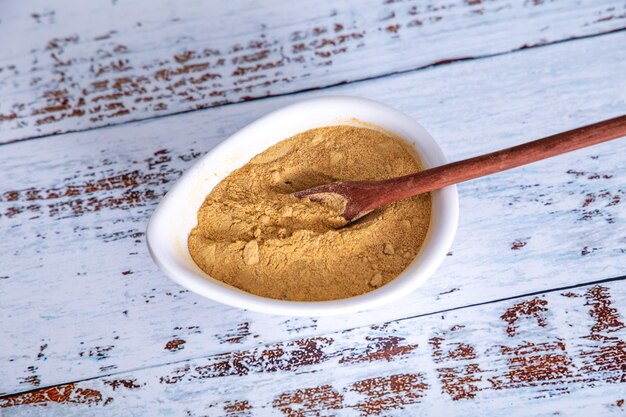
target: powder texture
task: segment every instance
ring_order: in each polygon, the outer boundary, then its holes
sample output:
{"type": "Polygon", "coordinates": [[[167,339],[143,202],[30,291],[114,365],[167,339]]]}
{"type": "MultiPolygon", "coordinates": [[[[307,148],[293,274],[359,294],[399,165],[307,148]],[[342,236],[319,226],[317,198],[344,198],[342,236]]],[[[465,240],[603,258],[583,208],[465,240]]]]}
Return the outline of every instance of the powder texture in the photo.
{"type": "Polygon", "coordinates": [[[431,211],[430,195],[426,194],[397,202],[377,210],[344,228],[345,221],[340,215],[344,208],[337,202],[318,203],[299,199],[291,194],[297,191],[335,181],[376,180],[410,174],[421,169],[419,160],[401,140],[373,129],[343,125],[309,130],[278,143],[256,156],[246,165],[230,174],[211,191],[198,212],[198,223],[189,236],[188,244],[191,255],[198,266],[210,276],[247,292],[270,298],[297,301],[316,301],[340,299],[365,293],[388,283],[400,274],[415,258],[427,233],[431,211]]]}

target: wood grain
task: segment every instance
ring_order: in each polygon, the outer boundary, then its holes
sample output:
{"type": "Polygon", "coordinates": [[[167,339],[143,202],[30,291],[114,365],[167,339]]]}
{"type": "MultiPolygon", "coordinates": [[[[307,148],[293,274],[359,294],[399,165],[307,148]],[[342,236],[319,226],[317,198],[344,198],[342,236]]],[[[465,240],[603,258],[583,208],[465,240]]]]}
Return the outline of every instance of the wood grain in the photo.
{"type": "MultiPolygon", "coordinates": [[[[250,349],[261,344],[307,337],[537,291],[625,274],[626,214],[623,209],[626,148],[622,140],[461,186],[461,219],[456,241],[444,265],[420,290],[389,308],[329,319],[271,317],[225,307],[193,295],[160,274],[147,255],[144,239],[145,224],[152,210],[174,180],[199,156],[242,126],[270,110],[322,92],[310,93],[221,107],[172,117],[1,146],[0,158],[3,174],[0,207],[2,273],[0,362],[3,366],[0,392],[10,393],[240,349],[250,349]]],[[[626,106],[625,90],[617,88],[626,73],[625,32],[470,62],[334,88],[323,93],[364,95],[391,104],[425,124],[449,157],[454,160],[523,142],[527,137],[539,137],[621,114],[626,106]]]]}
{"type": "Polygon", "coordinates": [[[124,415],[317,416],[369,416],[440,415],[461,416],[505,413],[512,416],[543,415],[610,415],[623,413],[626,388],[626,316],[626,278],[614,282],[540,294],[437,314],[261,346],[250,350],[235,351],[122,374],[116,376],[51,387],[0,399],[7,417],[35,414],[39,416],[124,415]]]}
{"type": "Polygon", "coordinates": [[[445,63],[485,56],[623,29],[626,25],[626,5],[623,0],[526,1],[500,0],[447,0],[409,1],[365,0],[355,4],[346,0],[331,2],[279,1],[275,0],[258,3],[231,1],[218,5],[197,0],[185,2],[185,8],[170,2],[152,2],[148,8],[144,3],[100,0],[86,2],[33,0],[28,2],[5,2],[0,21],[0,39],[16,39],[4,43],[0,57],[0,143],[56,133],[81,130],[264,97],[312,89],[445,63]]]}

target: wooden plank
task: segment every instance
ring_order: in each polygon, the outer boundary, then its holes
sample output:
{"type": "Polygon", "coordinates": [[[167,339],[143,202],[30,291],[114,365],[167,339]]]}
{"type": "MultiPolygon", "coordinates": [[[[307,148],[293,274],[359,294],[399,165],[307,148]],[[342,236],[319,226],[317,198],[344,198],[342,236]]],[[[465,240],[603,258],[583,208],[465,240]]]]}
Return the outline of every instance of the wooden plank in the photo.
{"type": "Polygon", "coordinates": [[[0,22],[0,39],[15,39],[3,44],[0,62],[0,143],[55,133],[81,130],[263,97],[323,87],[446,62],[493,54],[626,28],[626,5],[623,0],[531,1],[511,0],[432,0],[416,2],[380,0],[320,2],[271,0],[259,3],[232,1],[215,4],[198,1],[186,2],[184,7],[172,2],[153,3],[100,0],[87,2],[34,0],[27,2],[5,2],[0,22]]]}
{"type": "Polygon", "coordinates": [[[180,415],[211,415],[242,416],[261,415],[290,416],[439,415],[443,413],[450,416],[489,415],[604,415],[624,413],[626,387],[626,331],[624,312],[626,308],[626,281],[614,282],[559,291],[422,317],[263,346],[250,350],[233,352],[92,380],[58,386],[0,399],[7,416],[79,416],[88,411],[92,416],[143,415],[159,416],[180,415]]]}
{"type": "MultiPolygon", "coordinates": [[[[148,256],[143,235],[147,219],[158,200],[195,157],[261,114],[296,100],[321,94],[315,92],[223,107],[139,123],[1,146],[0,164],[3,168],[0,228],[8,232],[0,242],[2,256],[1,343],[0,358],[4,368],[0,391],[7,393],[113,373],[278,341],[314,335],[557,287],[625,274],[626,214],[623,208],[626,141],[620,140],[460,186],[461,216],[457,239],[443,267],[420,290],[389,307],[350,316],[322,319],[274,317],[227,308],[191,294],[159,273],[148,256]]],[[[421,121],[440,142],[451,161],[618,115],[626,108],[623,85],[626,72],[625,32],[482,60],[470,61],[430,70],[334,88],[323,93],[362,95],[388,102],[421,121]]]]}

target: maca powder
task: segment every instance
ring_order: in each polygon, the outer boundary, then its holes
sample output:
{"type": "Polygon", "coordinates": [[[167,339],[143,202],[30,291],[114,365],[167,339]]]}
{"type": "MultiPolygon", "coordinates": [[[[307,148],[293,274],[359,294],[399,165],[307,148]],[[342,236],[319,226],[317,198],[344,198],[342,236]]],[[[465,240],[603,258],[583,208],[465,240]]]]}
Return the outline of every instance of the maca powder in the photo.
{"type": "Polygon", "coordinates": [[[318,301],[342,299],[366,293],[390,282],[404,270],[416,256],[427,234],[431,213],[430,195],[426,194],[400,201],[379,209],[348,225],[341,216],[342,207],[295,198],[293,192],[336,181],[379,180],[410,174],[422,169],[419,159],[402,140],[374,129],[344,125],[313,129],[296,135],[269,148],[221,181],[207,196],[198,213],[198,223],[189,236],[188,244],[191,255],[196,264],[211,277],[253,294],[276,299],[298,301],[318,301]]]}

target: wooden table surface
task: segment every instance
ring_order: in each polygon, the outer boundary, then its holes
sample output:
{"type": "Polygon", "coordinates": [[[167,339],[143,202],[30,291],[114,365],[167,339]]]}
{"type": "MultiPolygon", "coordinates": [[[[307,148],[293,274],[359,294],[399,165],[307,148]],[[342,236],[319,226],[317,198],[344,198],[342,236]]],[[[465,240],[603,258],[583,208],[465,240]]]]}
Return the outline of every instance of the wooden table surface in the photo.
{"type": "Polygon", "coordinates": [[[186,416],[545,415],[606,415],[626,413],[626,143],[623,139],[460,185],[460,223],[455,242],[441,268],[423,287],[393,305],[357,314],[328,318],[295,318],[264,315],[223,306],[191,293],[159,273],[146,251],[145,230],[148,217],[172,183],[204,153],[248,123],[274,109],[310,97],[335,94],[365,96],[394,106],[422,123],[437,140],[450,160],[465,158],[626,113],[626,2],[622,0],[459,0],[267,1],[185,2],[110,0],[0,1],[0,302],[0,413],[4,416],[186,416]]]}

